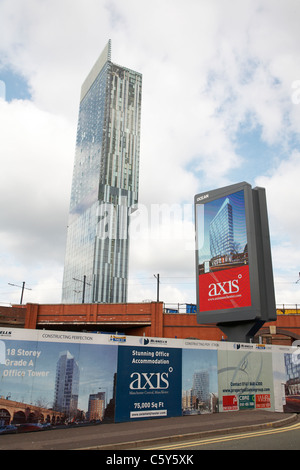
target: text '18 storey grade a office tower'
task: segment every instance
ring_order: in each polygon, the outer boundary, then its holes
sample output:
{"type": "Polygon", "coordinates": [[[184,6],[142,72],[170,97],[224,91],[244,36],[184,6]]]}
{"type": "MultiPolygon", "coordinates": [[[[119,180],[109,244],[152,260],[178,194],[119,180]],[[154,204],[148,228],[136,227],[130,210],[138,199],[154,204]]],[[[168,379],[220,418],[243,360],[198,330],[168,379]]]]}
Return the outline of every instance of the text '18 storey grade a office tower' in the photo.
{"type": "Polygon", "coordinates": [[[130,210],[138,201],[140,129],[142,82],[142,75],[136,72],[112,63],[111,58],[111,45],[110,40],[82,86],[79,113],[76,147],[69,216],[62,299],[63,303],[99,302],[110,303],[122,303],[127,301],[128,259],[129,255],[128,220],[130,210]]]}

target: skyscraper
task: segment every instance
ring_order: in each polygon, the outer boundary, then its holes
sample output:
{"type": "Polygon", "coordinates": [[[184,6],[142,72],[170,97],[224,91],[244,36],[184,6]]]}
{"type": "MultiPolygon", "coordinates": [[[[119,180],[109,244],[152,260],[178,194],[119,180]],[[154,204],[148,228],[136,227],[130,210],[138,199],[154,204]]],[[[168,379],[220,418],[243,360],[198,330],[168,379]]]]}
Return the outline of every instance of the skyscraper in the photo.
{"type": "Polygon", "coordinates": [[[203,402],[208,401],[209,397],[209,373],[206,369],[201,371],[195,371],[193,377],[193,389],[195,394],[199,400],[203,402]]]}
{"type": "Polygon", "coordinates": [[[129,255],[128,220],[130,209],[138,202],[141,104],[142,78],[141,74],[111,62],[111,42],[109,41],[82,86],[81,93],[70,207],[64,272],[62,301],[66,303],[95,302],[114,303],[127,302],[128,259],[129,255]]]}
{"type": "Polygon", "coordinates": [[[105,406],[105,392],[99,392],[95,394],[90,394],[89,397],[88,408],[87,417],[89,421],[96,420],[102,420],[104,416],[105,406]]]}
{"type": "Polygon", "coordinates": [[[76,416],[78,403],[79,383],[79,367],[74,357],[70,353],[68,350],[60,353],[56,368],[55,392],[53,408],[58,411],[66,413],[67,417],[72,417],[76,416]]]}
{"type": "Polygon", "coordinates": [[[212,258],[220,256],[219,257],[232,254],[234,249],[233,221],[232,210],[232,206],[230,203],[229,198],[226,198],[218,212],[210,224],[209,232],[210,236],[210,249],[212,258]]]}

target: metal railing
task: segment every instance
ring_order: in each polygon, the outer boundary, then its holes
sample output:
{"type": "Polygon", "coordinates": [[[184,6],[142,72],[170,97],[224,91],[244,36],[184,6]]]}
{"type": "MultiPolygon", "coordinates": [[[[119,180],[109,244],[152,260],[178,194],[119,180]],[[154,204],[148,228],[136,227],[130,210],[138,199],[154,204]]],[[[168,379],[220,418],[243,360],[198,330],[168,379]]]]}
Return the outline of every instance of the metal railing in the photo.
{"type": "Polygon", "coordinates": [[[183,314],[190,313],[190,314],[194,313],[195,314],[197,309],[196,304],[188,303],[164,303],[164,313],[169,314],[167,313],[175,314],[173,313],[183,314]]]}
{"type": "Polygon", "coordinates": [[[278,315],[279,314],[300,314],[300,304],[279,304],[277,305],[276,306],[278,315]]]}
{"type": "MultiPolygon", "coordinates": [[[[197,310],[196,304],[188,303],[164,303],[164,314],[196,314],[197,310]]],[[[277,314],[300,314],[300,304],[276,304],[277,314]]]]}

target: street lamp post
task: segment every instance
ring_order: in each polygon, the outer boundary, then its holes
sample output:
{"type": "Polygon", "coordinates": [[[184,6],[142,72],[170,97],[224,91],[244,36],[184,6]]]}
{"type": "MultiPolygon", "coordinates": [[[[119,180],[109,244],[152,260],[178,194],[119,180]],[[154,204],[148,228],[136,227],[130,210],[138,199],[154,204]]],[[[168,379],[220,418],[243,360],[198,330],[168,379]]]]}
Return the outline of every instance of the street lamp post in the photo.
{"type": "Polygon", "coordinates": [[[16,285],[17,284],[8,283],[9,285],[21,288],[22,289],[21,292],[20,305],[22,305],[24,292],[24,289],[29,290],[33,290],[31,289],[26,287],[25,289],[25,281],[23,281],[22,286],[16,285]]]}

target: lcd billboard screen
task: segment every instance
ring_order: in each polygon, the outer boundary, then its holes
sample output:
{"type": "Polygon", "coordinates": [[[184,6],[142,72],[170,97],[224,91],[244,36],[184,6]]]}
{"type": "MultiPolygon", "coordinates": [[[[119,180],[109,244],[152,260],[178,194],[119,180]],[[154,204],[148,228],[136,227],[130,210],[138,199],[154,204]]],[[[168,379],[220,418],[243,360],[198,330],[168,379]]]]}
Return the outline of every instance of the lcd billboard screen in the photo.
{"type": "Polygon", "coordinates": [[[251,306],[251,298],[247,233],[244,190],[236,192],[196,206],[198,258],[199,308],[200,312],[223,309],[251,306]]]}
{"type": "MultiPolygon", "coordinates": [[[[262,214],[257,203],[258,199],[261,203],[265,197],[260,197],[256,189],[252,189],[250,184],[244,182],[195,195],[196,254],[197,304],[198,323],[218,323],[253,320],[262,318],[262,311],[261,307],[266,284],[265,279],[265,267],[269,264],[269,260],[262,248],[262,239],[267,237],[262,235],[262,227],[267,227],[267,219],[266,212],[262,214]]],[[[264,315],[268,315],[267,308],[264,315]]]]}

